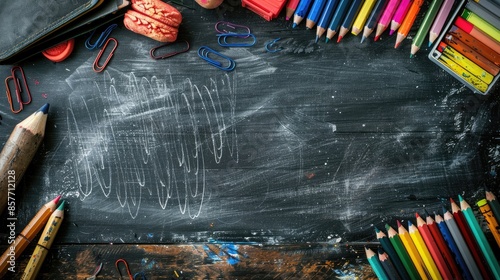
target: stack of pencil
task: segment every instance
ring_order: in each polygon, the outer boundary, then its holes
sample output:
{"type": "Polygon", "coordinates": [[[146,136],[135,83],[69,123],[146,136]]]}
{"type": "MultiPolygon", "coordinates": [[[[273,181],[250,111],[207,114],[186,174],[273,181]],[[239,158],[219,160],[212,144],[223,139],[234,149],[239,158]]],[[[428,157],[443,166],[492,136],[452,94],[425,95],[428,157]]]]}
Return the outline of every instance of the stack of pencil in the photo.
{"type": "Polygon", "coordinates": [[[366,257],[378,279],[500,279],[500,265],[493,249],[500,249],[500,205],[492,191],[486,191],[486,197],[477,202],[478,209],[486,222],[494,240],[490,242],[481,228],[479,220],[472,208],[462,196],[458,195],[458,204],[451,198],[449,210],[443,206],[440,214],[435,213],[433,218],[426,210],[424,217],[416,213],[415,222],[407,221],[407,228],[399,220],[395,228],[388,224],[385,225],[386,233],[375,227],[376,238],[380,243],[379,249],[365,248],[366,257]]]}

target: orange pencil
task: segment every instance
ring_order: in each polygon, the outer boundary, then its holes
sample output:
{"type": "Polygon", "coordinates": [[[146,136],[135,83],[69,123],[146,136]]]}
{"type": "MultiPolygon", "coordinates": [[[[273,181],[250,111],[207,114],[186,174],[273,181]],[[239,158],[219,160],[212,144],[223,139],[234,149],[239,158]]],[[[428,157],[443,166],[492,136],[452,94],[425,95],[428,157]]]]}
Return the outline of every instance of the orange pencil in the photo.
{"type": "Polygon", "coordinates": [[[424,241],[426,246],[432,257],[439,272],[444,279],[453,279],[452,273],[448,267],[438,246],[435,241],[433,236],[425,221],[420,217],[418,213],[416,213],[416,217],[417,227],[424,241]]]}
{"type": "Polygon", "coordinates": [[[411,5],[401,25],[398,30],[395,46],[395,48],[398,48],[401,43],[407,36],[410,30],[413,25],[416,18],[424,2],[424,0],[415,0],[411,5]]]}

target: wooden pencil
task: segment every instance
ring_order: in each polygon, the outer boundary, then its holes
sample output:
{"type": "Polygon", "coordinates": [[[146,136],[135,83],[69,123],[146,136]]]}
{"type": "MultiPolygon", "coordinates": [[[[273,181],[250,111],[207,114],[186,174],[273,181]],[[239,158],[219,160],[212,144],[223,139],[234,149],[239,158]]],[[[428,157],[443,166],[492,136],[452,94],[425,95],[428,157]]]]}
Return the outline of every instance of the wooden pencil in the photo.
{"type": "Polygon", "coordinates": [[[473,279],[484,279],[473,257],[471,252],[468,247],[456,222],[452,214],[448,210],[443,210],[444,214],[443,213],[443,218],[449,231],[453,238],[456,244],[473,279]]]}
{"type": "Polygon", "coordinates": [[[421,279],[425,280],[426,279],[431,279],[427,271],[424,263],[409,233],[403,225],[397,220],[398,226],[398,234],[412,261],[419,274],[421,279]]]}
{"type": "Polygon", "coordinates": [[[487,190],[486,189],[485,196],[487,201],[498,223],[499,222],[500,224],[500,204],[496,198],[496,197],[491,191],[487,190]]]}
{"type": "Polygon", "coordinates": [[[385,252],[386,252],[392,261],[393,264],[398,273],[401,277],[403,279],[410,279],[409,275],[407,273],[405,268],[393,246],[391,242],[384,232],[381,231],[377,228],[375,228],[376,235],[377,239],[380,243],[385,252]]]}
{"type": "Polygon", "coordinates": [[[492,212],[491,208],[486,199],[481,199],[481,200],[476,203],[476,204],[479,208],[480,211],[483,215],[484,216],[490,230],[499,248],[500,248],[500,226],[497,221],[492,212]]]}
{"type": "Polygon", "coordinates": [[[20,254],[25,250],[29,243],[33,241],[36,236],[42,229],[46,224],[50,216],[55,210],[58,202],[61,196],[59,195],[54,199],[47,203],[42,206],[41,208],[28,224],[16,238],[12,244],[8,244],[10,245],[0,258],[0,280],[7,272],[9,267],[12,267],[10,261],[11,257],[14,257],[13,262],[19,258],[20,254]]]}
{"type": "Polygon", "coordinates": [[[398,234],[395,229],[390,226],[391,225],[386,224],[385,227],[387,231],[387,235],[394,249],[397,253],[407,272],[411,280],[415,280],[420,279],[419,274],[403,244],[398,234]]]}
{"type": "Polygon", "coordinates": [[[299,1],[300,0],[289,0],[286,5],[286,9],[285,7],[286,13],[286,20],[288,21],[293,15],[298,5],[299,1]]]}
{"type": "MultiPolygon", "coordinates": [[[[27,168],[35,155],[42,141],[44,136],[49,104],[45,104],[38,110],[18,124],[17,124],[4,146],[0,154],[0,214],[2,214],[9,201],[9,204],[15,203],[14,193],[27,168]]],[[[9,211],[9,217],[15,214],[9,211]]]]}
{"type": "Polygon", "coordinates": [[[377,25],[374,41],[377,41],[390,24],[391,20],[395,13],[399,5],[401,0],[389,0],[389,1],[381,16],[377,25]]]}
{"type": "Polygon", "coordinates": [[[435,280],[438,279],[438,280],[443,279],[437,267],[435,262],[428,249],[417,227],[410,221],[408,221],[408,231],[411,238],[419,254],[420,255],[425,266],[426,267],[431,279],[435,280]]]}
{"type": "Polygon", "coordinates": [[[387,253],[381,248],[378,248],[378,255],[380,263],[386,274],[389,280],[400,280],[401,278],[398,273],[391,259],[387,253]]]}
{"type": "Polygon", "coordinates": [[[365,247],[365,251],[367,259],[372,268],[379,279],[385,280],[389,279],[382,266],[374,251],[370,249],[365,247]]]}
{"type": "Polygon", "coordinates": [[[494,254],[491,247],[482,230],[469,204],[459,194],[459,201],[461,210],[478,244],[483,255],[486,260],[493,275],[494,279],[500,279],[500,266],[497,259],[494,254]]]}
{"type": "Polygon", "coordinates": [[[398,30],[395,46],[395,48],[398,48],[401,43],[407,36],[411,28],[412,27],[424,1],[425,0],[415,0],[411,5],[401,25],[398,30]]]}

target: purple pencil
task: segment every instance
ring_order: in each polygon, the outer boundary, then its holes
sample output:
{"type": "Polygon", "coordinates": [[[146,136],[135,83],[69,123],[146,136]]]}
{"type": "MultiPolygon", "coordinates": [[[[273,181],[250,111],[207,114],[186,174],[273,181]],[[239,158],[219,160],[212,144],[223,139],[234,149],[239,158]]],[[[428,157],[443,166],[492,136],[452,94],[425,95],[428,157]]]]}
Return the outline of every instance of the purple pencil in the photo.
{"type": "Polygon", "coordinates": [[[379,20],[376,31],[374,41],[378,41],[381,35],[386,29],[389,25],[394,14],[399,5],[401,0],[390,0],[387,5],[379,20]]]}
{"type": "Polygon", "coordinates": [[[391,22],[390,33],[388,34],[393,35],[395,31],[399,28],[407,13],[413,1],[414,0],[402,0],[394,15],[394,16],[391,22]]]}
{"type": "Polygon", "coordinates": [[[439,35],[454,4],[455,0],[444,0],[444,1],[436,17],[432,26],[431,27],[429,34],[429,47],[432,46],[432,45],[439,35]]]}

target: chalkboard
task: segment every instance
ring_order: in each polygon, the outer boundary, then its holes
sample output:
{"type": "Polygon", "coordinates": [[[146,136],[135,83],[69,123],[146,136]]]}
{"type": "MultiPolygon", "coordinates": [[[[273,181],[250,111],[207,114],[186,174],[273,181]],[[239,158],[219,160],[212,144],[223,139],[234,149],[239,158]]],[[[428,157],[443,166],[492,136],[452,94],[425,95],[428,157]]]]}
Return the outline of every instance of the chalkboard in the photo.
{"type": "MultiPolygon", "coordinates": [[[[398,49],[394,49],[394,39],[385,34],[378,43],[368,40],[361,44],[360,38],[349,34],[340,43],[315,41],[315,32],[301,25],[294,29],[282,16],[270,22],[241,7],[238,2],[228,1],[216,11],[177,6],[184,16],[179,38],[190,42],[191,51],[163,60],[152,60],[148,51],[159,43],[126,30],[121,24],[111,34],[119,43],[111,62],[103,73],[92,72],[92,65],[98,52],[84,49],[85,36],[77,38],[74,53],[65,62],[53,63],[39,55],[20,64],[26,73],[34,100],[19,115],[12,114],[4,97],[0,105],[2,144],[6,140],[14,125],[47,102],[51,105],[44,142],[17,191],[19,225],[25,224],[43,204],[59,194],[70,203],[58,243],[122,243],[205,242],[209,240],[227,240],[270,244],[304,242],[356,242],[374,239],[373,227],[414,217],[415,212],[438,211],[448,198],[461,194],[472,202],[484,196],[482,187],[486,184],[498,194],[497,175],[500,159],[498,88],[489,96],[476,95],[426,58],[428,48],[423,48],[415,58],[409,59],[410,38],[398,49]],[[214,25],[221,20],[249,26],[257,39],[255,46],[226,48],[218,46],[214,25]],[[230,72],[219,70],[198,57],[197,48],[208,46],[235,60],[236,68],[230,72]],[[264,45],[275,38],[282,38],[274,45],[282,49],[275,53],[266,52],[264,45]]],[[[0,71],[6,77],[12,65],[3,65],[0,71]]]]}

